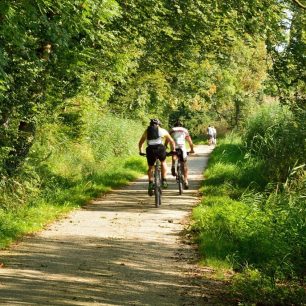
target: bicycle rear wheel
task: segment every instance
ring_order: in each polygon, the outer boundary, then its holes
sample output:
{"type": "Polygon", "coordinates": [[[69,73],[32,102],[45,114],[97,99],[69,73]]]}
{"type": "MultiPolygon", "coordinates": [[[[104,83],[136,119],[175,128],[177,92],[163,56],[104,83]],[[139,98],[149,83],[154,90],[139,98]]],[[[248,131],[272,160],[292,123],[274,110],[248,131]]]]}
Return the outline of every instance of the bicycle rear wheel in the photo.
{"type": "Polygon", "coordinates": [[[177,179],[179,191],[180,196],[183,192],[183,180],[182,167],[181,162],[178,162],[177,167],[177,179]]]}

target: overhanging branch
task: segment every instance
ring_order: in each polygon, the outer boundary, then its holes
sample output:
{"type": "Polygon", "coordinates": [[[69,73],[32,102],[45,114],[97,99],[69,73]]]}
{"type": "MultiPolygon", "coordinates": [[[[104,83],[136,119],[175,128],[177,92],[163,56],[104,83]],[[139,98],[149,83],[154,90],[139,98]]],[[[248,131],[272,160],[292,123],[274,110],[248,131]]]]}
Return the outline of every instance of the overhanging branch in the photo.
{"type": "Polygon", "coordinates": [[[295,3],[300,7],[304,9],[306,9],[306,5],[304,5],[298,0],[293,0],[294,4],[295,3]]]}

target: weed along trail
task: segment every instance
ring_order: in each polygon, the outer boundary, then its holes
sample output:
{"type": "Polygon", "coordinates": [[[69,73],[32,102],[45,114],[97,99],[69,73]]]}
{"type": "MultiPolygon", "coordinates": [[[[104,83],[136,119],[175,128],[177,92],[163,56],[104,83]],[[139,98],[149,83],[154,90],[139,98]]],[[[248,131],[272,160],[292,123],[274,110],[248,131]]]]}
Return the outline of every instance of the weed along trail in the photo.
{"type": "Polygon", "coordinates": [[[115,190],[104,197],[95,200],[84,208],[73,212],[61,221],[55,223],[36,235],[28,237],[8,250],[0,251],[1,261],[5,264],[0,270],[0,305],[209,305],[213,304],[218,294],[218,283],[197,277],[195,262],[196,251],[188,243],[184,243],[181,233],[186,226],[191,209],[199,201],[197,192],[202,178],[202,173],[212,148],[204,145],[196,147],[196,155],[190,157],[190,188],[179,197],[176,182],[169,176],[169,189],[163,192],[163,202],[160,208],[154,207],[154,197],[148,197],[146,176],[119,190],[115,190]]]}

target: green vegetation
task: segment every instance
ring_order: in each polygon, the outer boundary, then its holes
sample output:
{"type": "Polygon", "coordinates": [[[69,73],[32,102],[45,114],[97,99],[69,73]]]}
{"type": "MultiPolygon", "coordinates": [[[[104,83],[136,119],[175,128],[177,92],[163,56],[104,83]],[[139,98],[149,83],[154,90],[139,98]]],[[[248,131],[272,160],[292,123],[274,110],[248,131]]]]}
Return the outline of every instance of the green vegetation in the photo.
{"type": "Polygon", "coordinates": [[[44,225],[70,210],[85,204],[91,199],[114,188],[125,184],[145,172],[146,166],[143,158],[131,156],[137,152],[136,144],[142,132],[142,126],[130,120],[117,118],[111,115],[100,114],[87,108],[84,116],[86,120],[78,126],[69,127],[65,121],[65,126],[55,125],[46,125],[43,130],[37,131],[37,139],[30,152],[29,157],[24,165],[23,172],[17,177],[9,177],[3,178],[0,188],[0,247],[5,246],[23,234],[41,229],[44,225]],[[113,138],[109,142],[104,134],[113,138]],[[128,133],[133,128],[133,134],[128,133]],[[73,130],[73,138],[70,136],[73,130]],[[77,136],[75,130],[79,131],[77,136]]]}
{"type": "Polygon", "coordinates": [[[244,144],[240,137],[232,135],[221,142],[213,152],[201,191],[204,195],[201,205],[194,209],[193,217],[194,221],[193,230],[199,243],[204,263],[219,268],[230,268],[237,272],[233,280],[233,289],[235,294],[242,294],[241,298],[244,302],[253,303],[258,302],[275,305],[301,304],[305,296],[304,288],[299,286],[303,281],[306,263],[306,230],[305,210],[306,206],[305,197],[306,187],[305,164],[297,164],[305,154],[305,147],[301,147],[292,152],[283,147],[286,142],[292,144],[292,149],[302,142],[297,141],[305,135],[305,130],[294,130],[294,137],[288,139],[288,133],[292,132],[291,124],[292,116],[286,108],[282,109],[277,106],[270,107],[269,112],[265,109],[250,120],[242,138],[247,140],[244,144]],[[287,167],[287,178],[281,182],[279,173],[287,167]],[[291,126],[287,133],[285,128],[282,134],[278,133],[277,126],[286,127],[291,126]],[[253,150],[255,145],[262,149],[253,150]],[[282,162],[278,169],[276,164],[282,162]]]}
{"type": "MultiPolygon", "coordinates": [[[[20,181],[11,181],[1,190],[6,198],[1,197],[1,199],[7,206],[0,209],[0,248],[4,247],[13,241],[19,238],[23,235],[29,233],[42,229],[47,223],[52,221],[66,213],[85,204],[91,199],[116,187],[121,186],[134,179],[146,170],[142,159],[138,158],[114,158],[108,161],[108,166],[96,164],[94,173],[87,177],[81,177],[78,179],[64,179],[51,174],[47,177],[42,177],[40,183],[44,184],[44,188],[39,190],[34,190],[33,182],[28,182],[25,188],[20,181]]],[[[70,170],[75,174],[75,169],[69,169],[65,168],[66,173],[70,170]]]]}
{"type": "Polygon", "coordinates": [[[21,235],[38,229],[68,210],[83,204],[91,198],[131,179],[144,170],[144,159],[135,158],[138,139],[149,118],[158,117],[168,128],[178,117],[190,131],[196,143],[206,143],[205,133],[208,123],[216,126],[219,136],[227,135],[228,140],[219,144],[212,157],[203,190],[205,197],[203,204],[195,210],[195,230],[199,232],[199,240],[207,262],[231,267],[245,274],[239,274],[236,286],[240,291],[249,290],[249,302],[277,300],[284,304],[294,303],[299,294],[289,294],[295,281],[302,281],[305,244],[303,238],[305,225],[301,219],[305,210],[305,86],[305,6],[301,0],[230,0],[226,1],[162,0],[24,0],[20,1],[0,0],[0,245],[4,246],[21,235]],[[232,132],[241,133],[239,139],[232,132]]]}
{"type": "MultiPolygon", "coordinates": [[[[110,112],[121,118],[128,118],[143,122],[150,116],[158,116],[165,125],[178,117],[182,118],[194,135],[203,133],[209,121],[229,128],[240,126],[257,105],[266,101],[268,97],[276,97],[299,113],[303,105],[303,94],[305,87],[303,80],[303,63],[304,37],[303,26],[305,17],[300,6],[291,0],[281,1],[272,0],[204,1],[180,0],[176,1],[158,0],[147,1],[137,0],[122,1],[108,0],[104,1],[90,0],[20,1],[2,0],[0,6],[0,37],[1,41],[0,58],[0,174],[11,176],[18,175],[36,139],[36,133],[45,125],[61,122],[70,122],[71,126],[76,125],[82,119],[79,113],[87,104],[93,104],[99,112],[110,112]]],[[[71,130],[71,136],[78,131],[71,130]]]]}

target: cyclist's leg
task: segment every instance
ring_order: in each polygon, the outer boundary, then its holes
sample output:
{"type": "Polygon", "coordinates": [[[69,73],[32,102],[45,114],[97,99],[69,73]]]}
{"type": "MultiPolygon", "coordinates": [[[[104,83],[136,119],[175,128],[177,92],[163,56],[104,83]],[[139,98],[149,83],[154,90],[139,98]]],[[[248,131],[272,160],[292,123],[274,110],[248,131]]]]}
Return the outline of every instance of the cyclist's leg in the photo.
{"type": "Polygon", "coordinates": [[[156,154],[156,148],[155,150],[153,146],[149,146],[146,148],[147,162],[148,166],[148,170],[147,172],[149,184],[148,187],[148,193],[151,197],[153,194],[154,186],[153,182],[154,174],[154,165],[157,157],[156,154]]]}
{"type": "Polygon", "coordinates": [[[153,181],[153,170],[155,162],[157,158],[156,152],[156,148],[153,147],[155,146],[148,146],[146,149],[146,153],[148,168],[147,175],[148,173],[148,178],[149,182],[152,181],[153,181]]]}
{"type": "Polygon", "coordinates": [[[175,165],[177,159],[177,155],[172,155],[172,159],[171,172],[172,176],[176,176],[176,172],[175,165]]]}
{"type": "Polygon", "coordinates": [[[153,182],[154,171],[153,173],[154,166],[150,166],[149,164],[147,173],[148,175],[148,180],[149,182],[153,182]]]}
{"type": "Polygon", "coordinates": [[[184,171],[184,188],[187,189],[189,188],[188,175],[188,169],[187,158],[186,158],[183,163],[184,171]]]}
{"type": "Polygon", "coordinates": [[[184,159],[183,163],[184,171],[184,177],[185,183],[187,181],[188,183],[188,168],[187,159],[184,159]]]}
{"type": "Polygon", "coordinates": [[[162,179],[166,179],[167,173],[167,165],[165,160],[163,161],[161,161],[161,171],[162,179]]]}
{"type": "Polygon", "coordinates": [[[161,168],[162,182],[162,186],[163,188],[167,188],[168,187],[167,178],[166,180],[167,174],[167,167],[166,160],[162,161],[161,162],[161,168]]]}

